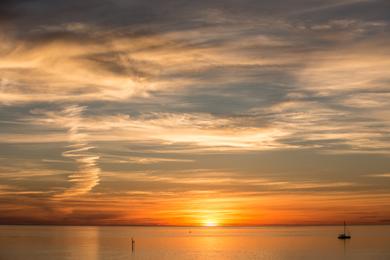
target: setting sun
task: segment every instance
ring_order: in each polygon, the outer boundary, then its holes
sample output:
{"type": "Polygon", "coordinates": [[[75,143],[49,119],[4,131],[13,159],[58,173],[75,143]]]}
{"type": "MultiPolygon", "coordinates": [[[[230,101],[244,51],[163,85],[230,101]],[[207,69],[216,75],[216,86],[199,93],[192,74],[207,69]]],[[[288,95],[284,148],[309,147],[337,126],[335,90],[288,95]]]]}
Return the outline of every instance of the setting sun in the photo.
{"type": "Polygon", "coordinates": [[[203,224],[203,226],[209,227],[213,227],[218,226],[218,222],[214,219],[206,219],[203,224]]]}

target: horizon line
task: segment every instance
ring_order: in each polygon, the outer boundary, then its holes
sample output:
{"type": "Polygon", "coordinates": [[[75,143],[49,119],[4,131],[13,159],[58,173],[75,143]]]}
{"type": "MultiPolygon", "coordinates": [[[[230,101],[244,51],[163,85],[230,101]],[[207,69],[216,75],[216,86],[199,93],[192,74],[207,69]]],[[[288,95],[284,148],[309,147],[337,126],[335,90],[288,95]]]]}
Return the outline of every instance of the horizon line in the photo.
{"type": "MultiPolygon", "coordinates": [[[[122,224],[106,224],[108,225],[102,224],[97,225],[81,224],[8,224],[0,223],[0,226],[42,226],[77,227],[165,227],[188,228],[247,228],[270,227],[294,227],[327,226],[342,226],[344,223],[336,224],[275,224],[253,225],[225,225],[213,226],[191,225],[170,225],[148,224],[128,224],[130,225],[122,224]]],[[[390,223],[351,223],[353,224],[348,224],[348,226],[390,226],[390,223]]]]}

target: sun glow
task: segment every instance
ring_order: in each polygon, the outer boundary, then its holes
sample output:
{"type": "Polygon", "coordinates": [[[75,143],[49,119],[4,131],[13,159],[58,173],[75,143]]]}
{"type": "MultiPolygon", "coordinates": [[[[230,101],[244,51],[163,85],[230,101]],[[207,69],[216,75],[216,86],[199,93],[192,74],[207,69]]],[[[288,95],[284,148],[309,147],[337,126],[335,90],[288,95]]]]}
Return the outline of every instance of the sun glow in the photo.
{"type": "Polygon", "coordinates": [[[209,227],[213,227],[218,226],[218,222],[214,219],[206,219],[203,224],[203,226],[209,227]]]}

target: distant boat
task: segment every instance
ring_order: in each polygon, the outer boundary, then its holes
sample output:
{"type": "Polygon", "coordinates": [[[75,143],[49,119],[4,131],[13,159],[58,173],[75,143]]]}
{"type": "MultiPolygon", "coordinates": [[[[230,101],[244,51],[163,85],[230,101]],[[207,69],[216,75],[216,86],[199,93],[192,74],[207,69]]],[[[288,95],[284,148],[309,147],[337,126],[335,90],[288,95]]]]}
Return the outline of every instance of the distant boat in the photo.
{"type": "Polygon", "coordinates": [[[346,233],[346,224],[344,220],[344,232],[341,234],[339,234],[338,239],[350,239],[351,237],[350,235],[346,233]]]}

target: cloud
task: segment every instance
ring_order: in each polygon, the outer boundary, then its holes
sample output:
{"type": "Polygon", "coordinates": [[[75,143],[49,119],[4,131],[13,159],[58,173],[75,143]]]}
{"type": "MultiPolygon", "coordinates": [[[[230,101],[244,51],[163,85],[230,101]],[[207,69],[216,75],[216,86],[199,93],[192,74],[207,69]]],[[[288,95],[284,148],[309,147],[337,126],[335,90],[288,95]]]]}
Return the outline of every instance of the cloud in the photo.
{"type": "MultiPolygon", "coordinates": [[[[160,121],[141,118],[123,119],[123,127],[132,132],[138,140],[152,139],[172,143],[192,142],[197,145],[249,149],[297,148],[307,147],[328,148],[354,152],[377,150],[386,152],[388,148],[382,141],[388,137],[378,129],[388,127],[388,116],[386,103],[383,98],[388,92],[387,86],[389,65],[386,58],[389,54],[387,38],[382,32],[388,25],[386,19],[340,18],[293,21],[288,16],[256,18],[250,17],[242,20],[227,10],[200,8],[199,12],[194,12],[195,19],[186,21],[184,28],[170,23],[171,14],[164,29],[153,23],[156,14],[152,6],[142,5],[131,8],[151,11],[153,18],[149,27],[142,24],[128,24],[125,18],[120,25],[94,23],[87,20],[36,24],[30,28],[28,37],[14,36],[10,33],[4,33],[3,58],[0,64],[1,76],[0,101],[5,105],[47,102],[58,103],[73,101],[78,103],[111,102],[117,111],[123,104],[149,102],[152,112],[159,111],[160,121]],[[238,122],[247,127],[237,128],[222,125],[202,128],[179,125],[186,121],[196,124],[201,122],[200,116],[206,117],[206,121],[229,121],[230,125],[238,122]],[[177,131],[168,131],[169,124],[177,124],[177,131]],[[362,105],[370,109],[361,114],[362,105]],[[349,123],[343,123],[341,118],[347,118],[349,123]],[[154,131],[160,134],[152,134],[147,131],[154,131]],[[263,125],[252,128],[252,124],[263,125]]],[[[91,140],[129,140],[128,135],[120,131],[121,123],[115,122],[115,136],[95,133],[90,136],[91,140]]],[[[365,3],[372,6],[372,1],[326,1],[319,6],[331,9],[365,3]]],[[[24,133],[16,135],[7,133],[1,136],[4,142],[27,142],[35,140],[24,133]]],[[[57,142],[63,140],[64,136],[50,133],[43,137],[36,137],[35,141],[57,142]]],[[[113,114],[95,120],[95,124],[107,126],[112,121],[118,121],[113,114]]],[[[269,3],[250,6],[255,8],[274,6],[269,3]]],[[[138,112],[142,109],[140,105],[132,108],[138,112]]],[[[120,3],[125,9],[130,7],[124,3],[120,3]]],[[[94,18],[95,8],[89,14],[94,18]]],[[[42,7],[52,9],[52,5],[46,5],[42,7]]],[[[290,13],[280,7],[280,12],[290,13]]],[[[202,2],[199,7],[208,6],[202,2]]],[[[243,3],[244,9],[250,3],[243,3]]]]}
{"type": "Polygon", "coordinates": [[[390,177],[390,173],[385,173],[381,174],[377,174],[367,175],[369,177],[374,177],[385,178],[390,177]]]}
{"type": "MultiPolygon", "coordinates": [[[[228,151],[244,151],[307,148],[319,149],[325,152],[341,153],[372,152],[386,154],[390,148],[387,142],[383,142],[388,136],[387,132],[380,129],[389,127],[389,123],[384,114],[375,108],[380,105],[386,107],[387,103],[378,103],[372,111],[366,110],[358,114],[356,110],[350,110],[334,106],[308,98],[296,96],[290,101],[281,102],[266,108],[253,109],[245,114],[239,115],[219,116],[206,113],[147,113],[136,116],[130,116],[126,114],[108,115],[85,115],[82,121],[78,122],[79,126],[89,133],[83,138],[90,142],[107,142],[122,141],[154,144],[158,146],[163,145],[187,145],[189,150],[228,151]]],[[[53,112],[42,110],[33,110],[32,115],[20,121],[46,130],[36,134],[12,134],[0,135],[2,142],[12,143],[66,142],[68,138],[62,130],[68,121],[66,117],[58,117],[53,112]],[[48,116],[41,117],[40,112],[48,116]]],[[[151,162],[151,158],[143,160],[151,162]]],[[[126,161],[132,160],[129,156],[126,161]]]]}
{"type": "Polygon", "coordinates": [[[104,163],[113,163],[111,164],[120,163],[141,164],[146,164],[167,163],[189,163],[194,162],[194,160],[188,159],[171,158],[155,157],[145,157],[129,156],[109,155],[105,155],[100,161],[104,163]]]}
{"type": "MultiPolygon", "coordinates": [[[[220,118],[207,114],[184,114],[162,113],[153,113],[134,118],[125,115],[84,117],[82,121],[77,121],[77,126],[87,130],[89,134],[83,138],[90,141],[136,141],[140,142],[147,141],[152,141],[158,143],[187,143],[196,146],[212,148],[214,147],[218,150],[241,149],[260,149],[264,150],[278,148],[282,145],[275,142],[276,138],[287,134],[276,128],[268,127],[259,127],[241,126],[242,118],[238,117],[232,117],[220,118]],[[108,130],[111,134],[109,135],[105,134],[108,130]],[[175,124],[175,128],[170,127],[175,124]]],[[[38,117],[34,116],[23,120],[32,124],[54,128],[66,125],[68,121],[67,117],[57,117],[53,112],[33,111],[33,114],[40,113],[46,113],[53,117],[38,117]]],[[[11,142],[11,140],[18,140],[22,142],[29,142],[24,138],[7,136],[7,142],[11,142]]],[[[53,135],[53,141],[58,142],[64,141],[64,137],[60,132],[59,135],[53,135]]],[[[36,142],[43,139],[31,136],[30,142],[36,142]]],[[[50,135],[43,140],[49,141],[50,135]]]]}
{"type": "Polygon", "coordinates": [[[167,172],[163,170],[140,172],[140,171],[128,173],[121,171],[114,171],[102,173],[102,178],[109,182],[113,185],[117,182],[124,182],[127,180],[132,180],[130,184],[117,185],[117,192],[125,191],[131,187],[142,183],[150,192],[184,192],[191,187],[191,190],[208,191],[216,190],[221,193],[229,193],[233,194],[245,191],[254,194],[282,194],[289,192],[306,194],[326,192],[324,191],[336,193],[344,190],[352,191],[360,186],[361,189],[366,188],[370,191],[370,187],[353,182],[330,181],[326,180],[316,181],[305,180],[293,181],[280,177],[275,177],[267,178],[259,176],[249,176],[243,173],[228,172],[205,169],[201,171],[193,170],[184,170],[167,172]],[[156,187],[154,183],[161,185],[156,187]]]}
{"type": "Polygon", "coordinates": [[[362,3],[372,3],[377,1],[375,0],[346,0],[342,1],[327,1],[324,3],[322,3],[318,6],[310,8],[307,8],[299,11],[296,13],[301,15],[305,13],[317,12],[321,12],[325,11],[329,9],[336,9],[342,7],[354,5],[362,3]]]}
{"type": "Polygon", "coordinates": [[[96,44],[86,44],[83,46],[77,43],[60,40],[50,43],[33,46],[29,46],[23,43],[16,42],[11,49],[3,52],[2,59],[0,63],[1,82],[0,89],[0,103],[7,104],[33,102],[74,100],[78,101],[102,99],[102,100],[119,99],[127,98],[137,93],[142,93],[145,86],[135,77],[130,77],[123,74],[119,74],[104,68],[99,62],[95,62],[82,57],[87,53],[91,55],[104,51],[105,46],[100,46],[96,44]]]}
{"type": "Polygon", "coordinates": [[[382,57],[389,57],[389,50],[381,44],[386,44],[384,40],[383,42],[374,43],[369,45],[365,44],[354,46],[348,46],[347,49],[339,49],[336,51],[325,52],[314,55],[312,62],[308,62],[306,68],[298,73],[298,78],[303,82],[302,86],[318,92],[318,94],[327,94],[331,91],[336,92],[345,92],[363,90],[368,88],[372,91],[386,89],[386,83],[389,79],[387,72],[390,66],[389,60],[382,57]]]}
{"type": "Polygon", "coordinates": [[[86,135],[80,127],[80,123],[83,119],[81,114],[85,108],[83,107],[73,105],[65,108],[61,113],[54,118],[50,118],[56,123],[59,123],[59,119],[68,130],[68,137],[71,144],[66,147],[70,148],[62,154],[64,157],[73,159],[78,165],[78,170],[69,176],[69,182],[71,183],[71,187],[61,194],[57,194],[56,197],[61,198],[65,198],[75,196],[82,195],[92,190],[99,182],[100,169],[97,165],[98,158],[100,157],[90,152],[94,147],[89,145],[86,139],[86,135]]]}

